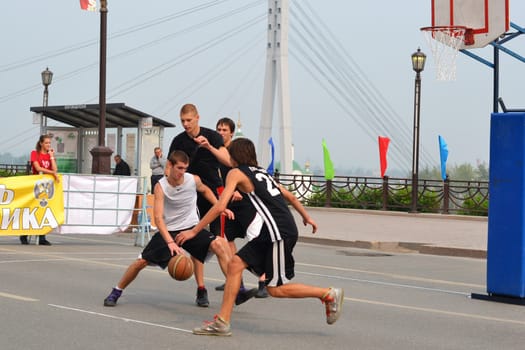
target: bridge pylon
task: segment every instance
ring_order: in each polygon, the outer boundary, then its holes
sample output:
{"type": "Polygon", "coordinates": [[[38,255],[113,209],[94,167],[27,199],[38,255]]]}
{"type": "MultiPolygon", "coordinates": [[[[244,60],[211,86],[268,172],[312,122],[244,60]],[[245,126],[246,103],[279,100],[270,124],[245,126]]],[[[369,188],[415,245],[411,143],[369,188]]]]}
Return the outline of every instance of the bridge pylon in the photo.
{"type": "Polygon", "coordinates": [[[279,140],[277,152],[280,156],[280,165],[279,172],[291,175],[293,168],[293,149],[291,129],[292,125],[291,119],[288,64],[288,38],[289,16],[289,0],[268,0],[268,35],[263,97],[260,124],[258,147],[259,165],[266,168],[270,162],[270,147],[268,142],[272,134],[274,109],[276,105],[279,115],[279,140]]]}

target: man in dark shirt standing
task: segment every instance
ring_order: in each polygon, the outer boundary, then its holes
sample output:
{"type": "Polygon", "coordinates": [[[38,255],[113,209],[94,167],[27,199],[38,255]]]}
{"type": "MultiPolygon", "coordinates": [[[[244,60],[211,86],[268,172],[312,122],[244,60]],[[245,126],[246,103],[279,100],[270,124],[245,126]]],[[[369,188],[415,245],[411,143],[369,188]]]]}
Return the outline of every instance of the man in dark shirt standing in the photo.
{"type": "MultiPolygon", "coordinates": [[[[227,166],[231,166],[228,152],[224,145],[222,137],[215,130],[199,126],[199,115],[196,106],[192,104],[186,104],[181,108],[180,115],[180,120],[184,130],[173,139],[169,149],[169,154],[176,150],[184,151],[190,158],[189,166],[187,171],[192,174],[197,175],[201,178],[202,182],[212,190],[217,197],[217,188],[223,185],[218,169],[221,163],[227,166]]],[[[195,279],[198,286],[196,302],[198,306],[207,307],[209,303],[207,295],[207,291],[204,284],[204,265],[198,261],[194,260],[195,270],[195,279]]],[[[207,213],[211,206],[209,202],[199,194],[197,204],[201,218],[207,213]]],[[[220,234],[220,220],[218,219],[210,224],[210,231],[216,235],[220,234]]]]}
{"type": "Polygon", "coordinates": [[[130,176],[131,174],[130,168],[128,164],[122,159],[120,155],[119,156],[118,154],[114,156],[114,160],[116,164],[113,174],[114,175],[119,175],[130,176]]]}

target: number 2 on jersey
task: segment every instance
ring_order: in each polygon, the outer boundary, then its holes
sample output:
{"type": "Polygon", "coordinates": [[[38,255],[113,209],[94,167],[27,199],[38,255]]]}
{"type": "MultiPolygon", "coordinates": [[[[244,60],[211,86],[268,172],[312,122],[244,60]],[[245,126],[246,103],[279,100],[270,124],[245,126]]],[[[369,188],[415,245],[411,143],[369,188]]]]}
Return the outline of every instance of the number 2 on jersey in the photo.
{"type": "Polygon", "coordinates": [[[275,184],[275,180],[266,174],[264,173],[257,173],[256,172],[255,177],[258,181],[265,181],[267,190],[272,197],[276,196],[280,194],[280,192],[276,183],[275,184]]]}

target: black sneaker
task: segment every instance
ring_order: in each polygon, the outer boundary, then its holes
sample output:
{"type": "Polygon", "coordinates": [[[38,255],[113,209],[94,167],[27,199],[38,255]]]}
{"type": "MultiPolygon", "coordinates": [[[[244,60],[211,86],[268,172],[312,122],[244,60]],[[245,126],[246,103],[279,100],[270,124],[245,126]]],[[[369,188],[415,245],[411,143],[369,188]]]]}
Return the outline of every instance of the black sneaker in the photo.
{"type": "Polygon", "coordinates": [[[19,237],[20,239],[21,244],[23,245],[27,245],[29,244],[28,239],[26,235],[21,236],[19,237]]]}
{"type": "Polygon", "coordinates": [[[45,239],[41,239],[40,241],[39,239],[39,245],[47,246],[51,246],[52,245],[50,241],[49,243],[49,241],[45,239]]]}
{"type": "MultiPolygon", "coordinates": [[[[220,285],[215,287],[215,290],[218,291],[224,291],[225,287],[225,283],[224,283],[220,285]]],[[[241,279],[241,284],[240,288],[243,289],[244,289],[243,279],[242,281],[241,279]]]]}
{"type": "Polygon", "coordinates": [[[259,286],[259,287],[255,296],[255,298],[267,298],[269,295],[267,291],[267,290],[266,286],[262,285],[264,286],[259,286]]]}
{"type": "Polygon", "coordinates": [[[241,288],[238,293],[235,300],[235,305],[239,305],[244,303],[255,296],[258,290],[259,289],[255,288],[248,290],[244,289],[246,288],[241,288]]]}
{"type": "Polygon", "coordinates": [[[208,307],[209,305],[209,303],[207,291],[205,288],[199,288],[197,289],[197,293],[196,304],[200,307],[208,307]]]}
{"type": "Polygon", "coordinates": [[[119,290],[115,288],[113,288],[109,296],[105,299],[104,300],[104,306],[110,306],[108,307],[116,306],[118,300],[122,293],[122,290],[119,290]]]}

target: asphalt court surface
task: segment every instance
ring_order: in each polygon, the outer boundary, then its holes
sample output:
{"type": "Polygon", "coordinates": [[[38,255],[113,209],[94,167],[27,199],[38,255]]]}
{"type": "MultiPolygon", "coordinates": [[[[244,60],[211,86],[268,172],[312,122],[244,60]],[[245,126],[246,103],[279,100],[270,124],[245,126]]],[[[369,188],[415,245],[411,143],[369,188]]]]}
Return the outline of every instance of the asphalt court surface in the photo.
{"type": "MultiPolygon", "coordinates": [[[[153,347],[157,349],[239,349],[288,348],[315,349],[522,349],[525,338],[525,315],[523,307],[470,299],[470,293],[485,293],[485,259],[391,252],[321,244],[298,243],[295,253],[296,263],[296,282],[326,286],[337,286],[345,289],[345,302],[341,318],[332,326],[326,324],[323,305],[317,299],[255,299],[235,308],[232,323],[233,337],[223,338],[191,335],[191,329],[212,318],[219,310],[222,294],[213,288],[224,281],[214,257],[206,266],[205,275],[211,305],[208,309],[195,306],[195,282],[191,279],[182,283],[172,280],[166,272],[155,267],[147,267],[126,290],[115,308],[103,307],[103,300],[142,248],[133,245],[135,239],[129,234],[103,236],[91,235],[53,235],[48,238],[54,245],[49,247],[19,245],[17,237],[0,236],[0,308],[2,312],[2,326],[0,332],[0,349],[140,349],[153,347]]],[[[255,286],[258,280],[253,276],[245,273],[245,280],[249,286],[255,286]]]]}

